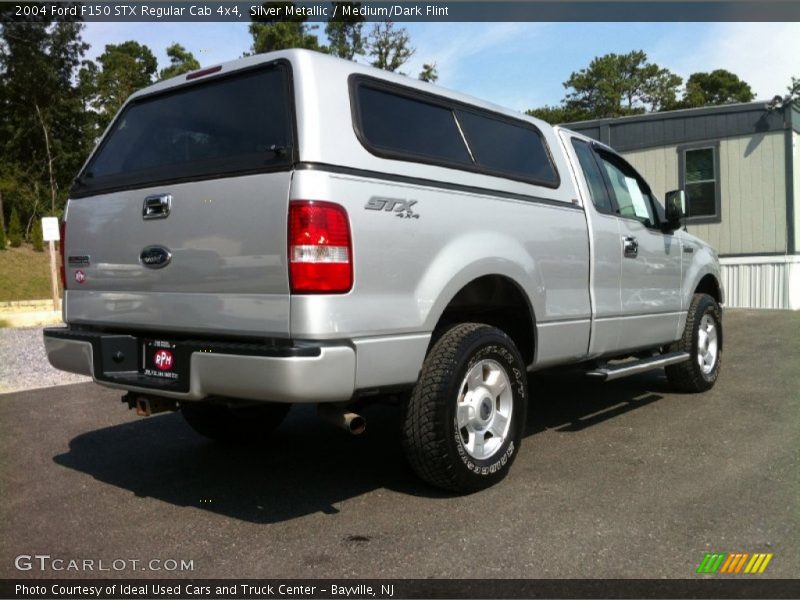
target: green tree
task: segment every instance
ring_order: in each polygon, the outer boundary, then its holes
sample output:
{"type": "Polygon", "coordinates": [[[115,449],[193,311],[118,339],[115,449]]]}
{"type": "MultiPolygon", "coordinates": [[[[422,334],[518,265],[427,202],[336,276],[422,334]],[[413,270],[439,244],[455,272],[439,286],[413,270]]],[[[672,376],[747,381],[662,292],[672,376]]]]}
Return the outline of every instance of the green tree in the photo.
{"type": "Polygon", "coordinates": [[[17,248],[22,245],[23,237],[22,228],[19,215],[15,207],[12,209],[9,222],[9,239],[11,247],[17,248]]]}
{"type": "Polygon", "coordinates": [[[590,118],[616,117],[649,111],[662,110],[675,104],[678,89],[682,82],[681,78],[668,70],[648,61],[646,54],[642,51],[633,51],[627,54],[616,54],[612,53],[593,59],[588,67],[572,73],[564,84],[565,88],[570,89],[565,98],[565,105],[568,109],[585,114],[590,118]]]}
{"type": "Polygon", "coordinates": [[[180,75],[200,68],[200,64],[193,54],[177,43],[173,43],[166,50],[167,55],[170,59],[170,65],[160,71],[159,76],[162,80],[180,75]]]}
{"type": "Polygon", "coordinates": [[[713,71],[693,73],[687,80],[685,92],[680,106],[686,108],[742,102],[751,102],[755,97],[750,85],[743,81],[735,74],[723,69],[717,69],[713,71]]]}
{"type": "Polygon", "coordinates": [[[43,252],[44,250],[43,231],[42,228],[41,219],[37,217],[33,222],[30,235],[34,251],[39,252],[43,252]]]}
{"type": "Polygon", "coordinates": [[[82,61],[77,77],[77,84],[75,88],[75,92],[84,106],[93,110],[86,110],[86,114],[88,118],[87,129],[87,134],[93,146],[102,132],[100,129],[100,117],[96,105],[96,86],[99,69],[96,63],[89,60],[82,61]]]}
{"type": "Polygon", "coordinates": [[[526,114],[543,120],[553,125],[564,123],[575,122],[591,118],[585,113],[576,109],[567,107],[563,104],[555,106],[547,105],[539,108],[526,110],[526,114]]]}
{"type": "Polygon", "coordinates": [[[423,64],[423,68],[419,75],[419,79],[426,82],[435,83],[439,78],[438,71],[436,67],[436,63],[426,63],[428,64],[423,64]]]}
{"type": "Polygon", "coordinates": [[[296,14],[294,2],[268,2],[263,5],[273,9],[279,7],[283,16],[275,18],[269,17],[255,17],[249,26],[249,30],[253,40],[251,51],[256,54],[291,48],[303,48],[321,51],[326,51],[313,31],[317,29],[317,25],[308,25],[306,16],[296,14]]]}
{"type": "Polygon", "coordinates": [[[362,5],[358,2],[333,2],[332,6],[337,16],[327,22],[325,30],[329,43],[328,50],[332,55],[342,58],[353,60],[356,55],[362,55],[365,50],[365,39],[362,32],[364,17],[352,13],[362,5]]]}
{"type": "Polygon", "coordinates": [[[81,83],[87,87],[91,98],[91,103],[98,113],[98,123],[100,130],[105,129],[128,97],[134,92],[152,83],[157,70],[157,61],[153,53],[147,46],[129,40],[120,44],[107,44],[104,52],[98,58],[99,68],[85,65],[80,74],[85,80],[81,83]]]}
{"type": "Polygon", "coordinates": [[[408,61],[415,51],[410,45],[410,38],[405,28],[396,29],[393,22],[388,21],[381,23],[375,23],[367,39],[367,52],[372,58],[372,66],[392,72],[396,72],[400,67],[408,61]]]}
{"type": "Polygon", "coordinates": [[[787,89],[789,93],[789,101],[796,103],[800,102],[800,77],[797,78],[793,77],[791,79],[791,85],[787,89]]]}
{"type": "Polygon", "coordinates": [[[29,221],[39,201],[38,189],[48,190],[48,203],[58,210],[63,206],[70,183],[91,148],[91,117],[76,89],[76,75],[88,45],[81,40],[82,24],[71,22],[54,22],[43,20],[19,23],[6,11],[0,23],[0,166],[0,181],[6,202],[17,209],[19,218],[29,221]]]}

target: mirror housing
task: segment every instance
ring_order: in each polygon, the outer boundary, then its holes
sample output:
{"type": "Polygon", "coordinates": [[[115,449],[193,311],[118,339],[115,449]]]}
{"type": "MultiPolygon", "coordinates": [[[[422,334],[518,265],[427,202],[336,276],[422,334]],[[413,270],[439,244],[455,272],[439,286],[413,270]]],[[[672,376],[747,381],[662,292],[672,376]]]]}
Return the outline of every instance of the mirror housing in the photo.
{"type": "Polygon", "coordinates": [[[684,190],[680,189],[667,192],[665,199],[665,218],[666,216],[665,230],[671,232],[680,228],[686,215],[686,198],[684,190]]]}

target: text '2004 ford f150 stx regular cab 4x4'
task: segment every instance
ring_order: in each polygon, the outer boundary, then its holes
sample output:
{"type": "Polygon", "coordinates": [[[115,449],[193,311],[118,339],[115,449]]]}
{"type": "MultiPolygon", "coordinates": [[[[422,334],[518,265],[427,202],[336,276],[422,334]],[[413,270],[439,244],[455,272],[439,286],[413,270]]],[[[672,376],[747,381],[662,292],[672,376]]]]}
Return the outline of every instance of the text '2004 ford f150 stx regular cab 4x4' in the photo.
{"type": "Polygon", "coordinates": [[[279,425],[292,403],[318,402],[322,413],[359,432],[364,420],[347,409],[357,401],[389,392],[404,393],[403,441],[409,461],[419,476],[440,487],[467,492],[494,484],[506,474],[520,447],[528,399],[526,372],[571,364],[605,380],[662,366],[678,389],[695,392],[711,389],[719,373],[722,344],[720,276],[717,256],[707,245],[679,228],[685,209],[682,191],[668,193],[664,210],[635,170],[610,148],[575,133],[429,84],[308,51],[294,50],[250,57],[161,82],[131,96],[76,179],[64,219],[65,326],[44,331],[49,361],[57,368],[92,376],[97,383],[127,391],[125,399],[142,414],[179,408],[193,428],[214,439],[258,436],[279,425]]]}

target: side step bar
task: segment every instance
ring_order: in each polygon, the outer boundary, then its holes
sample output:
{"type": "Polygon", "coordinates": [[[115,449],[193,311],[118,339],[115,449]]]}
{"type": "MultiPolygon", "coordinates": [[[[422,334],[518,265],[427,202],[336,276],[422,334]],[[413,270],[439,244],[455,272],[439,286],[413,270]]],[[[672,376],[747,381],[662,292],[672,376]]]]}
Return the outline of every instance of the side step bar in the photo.
{"type": "Polygon", "coordinates": [[[596,369],[586,372],[587,376],[607,381],[618,379],[650,370],[686,361],[690,359],[690,354],[686,352],[673,352],[671,353],[663,354],[644,359],[622,363],[618,365],[607,365],[601,368],[596,369]]]}

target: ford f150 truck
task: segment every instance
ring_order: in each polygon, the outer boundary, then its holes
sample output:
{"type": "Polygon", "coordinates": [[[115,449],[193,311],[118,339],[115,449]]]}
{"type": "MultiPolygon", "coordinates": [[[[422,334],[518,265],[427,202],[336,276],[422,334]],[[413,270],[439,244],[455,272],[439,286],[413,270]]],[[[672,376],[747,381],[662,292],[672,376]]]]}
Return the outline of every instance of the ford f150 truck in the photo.
{"type": "Polygon", "coordinates": [[[282,421],[292,403],[319,403],[321,413],[358,433],[365,423],[352,407],[390,392],[404,399],[402,439],[411,466],[427,482],[451,490],[474,491],[504,478],[519,450],[529,395],[527,372],[567,365],[606,380],[661,367],[677,389],[697,393],[713,387],[721,365],[723,296],[716,253],[680,227],[686,209],[683,191],[668,192],[663,208],[638,172],[611,148],[578,134],[440,87],[309,51],[291,50],[249,57],[157,83],[134,94],[123,107],[74,181],[63,222],[64,327],[47,329],[43,337],[51,365],[127,392],[123,399],[143,415],[178,408],[197,431],[217,440],[241,440],[266,435],[282,421]]]}

